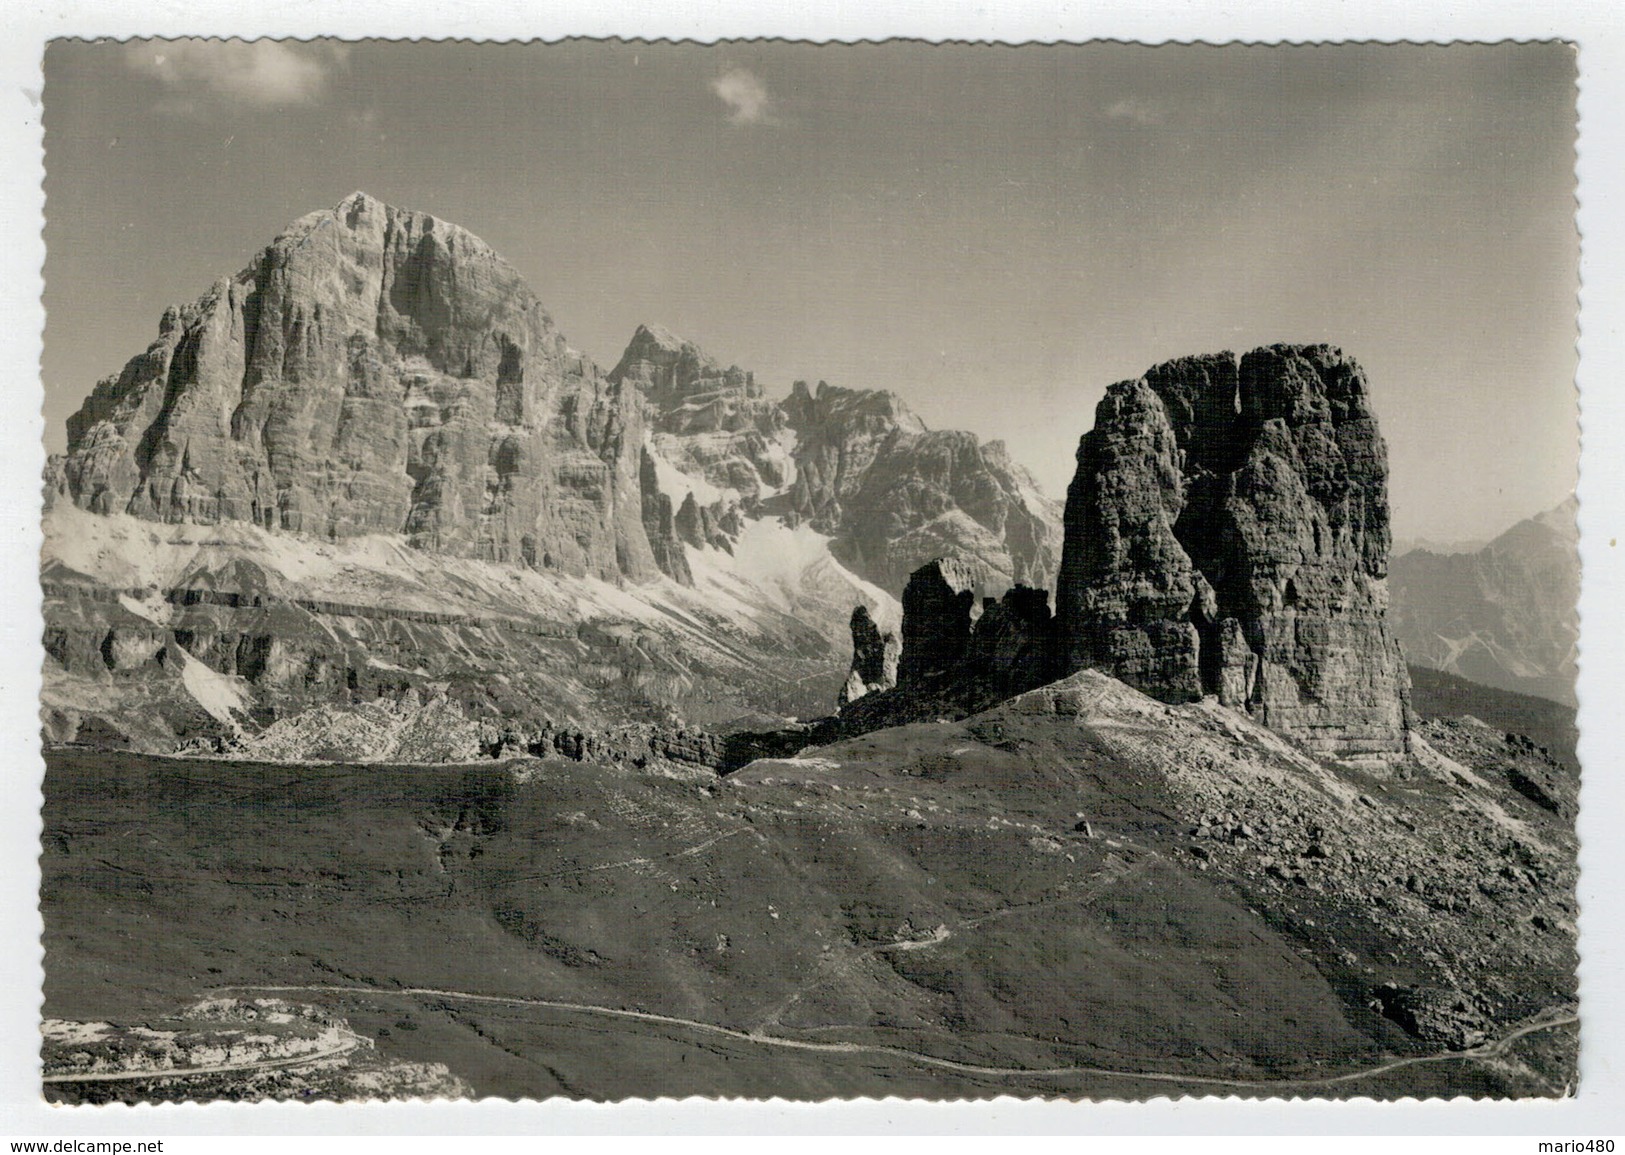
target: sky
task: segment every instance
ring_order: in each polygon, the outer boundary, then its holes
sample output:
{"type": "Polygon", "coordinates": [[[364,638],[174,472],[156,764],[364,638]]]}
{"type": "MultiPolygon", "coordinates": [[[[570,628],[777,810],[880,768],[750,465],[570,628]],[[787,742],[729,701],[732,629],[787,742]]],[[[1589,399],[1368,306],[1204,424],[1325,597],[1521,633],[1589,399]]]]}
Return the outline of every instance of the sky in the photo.
{"type": "Polygon", "coordinates": [[[1105,386],[1174,356],[1287,341],[1335,343],[1364,365],[1389,451],[1395,536],[1448,542],[1487,538],[1568,496],[1577,477],[1574,55],[1566,45],[1221,47],[722,44],[58,41],[45,52],[46,229],[44,386],[48,449],[63,448],[63,423],[95,383],[151,342],[166,304],[195,299],[298,217],[358,190],[459,223],[484,238],[527,278],[572,344],[610,368],[640,322],[659,322],[784,394],[795,379],[898,391],[928,424],[999,439],[1059,499],[1105,386]]]}

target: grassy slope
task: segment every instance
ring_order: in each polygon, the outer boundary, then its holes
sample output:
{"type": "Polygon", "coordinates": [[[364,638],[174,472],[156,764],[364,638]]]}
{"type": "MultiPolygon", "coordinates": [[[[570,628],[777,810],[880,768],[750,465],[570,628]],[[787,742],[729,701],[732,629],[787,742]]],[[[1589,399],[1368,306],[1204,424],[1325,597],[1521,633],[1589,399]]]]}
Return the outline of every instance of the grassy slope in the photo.
{"type": "Polygon", "coordinates": [[[1413,665],[1409,667],[1412,707],[1425,719],[1448,718],[1471,715],[1500,730],[1525,735],[1547,750],[1554,759],[1570,769],[1578,769],[1576,749],[1578,734],[1574,707],[1539,697],[1484,686],[1449,673],[1413,665]]]}
{"type": "MultiPolygon", "coordinates": [[[[128,1022],[159,1016],[210,988],[251,984],[415,986],[642,1011],[789,1039],[882,1044],[963,1062],[1028,1069],[1075,1066],[1249,1080],[1314,1077],[1428,1049],[1365,1006],[1371,982],[1438,978],[1412,937],[1426,925],[1430,954],[1516,977],[1482,995],[1508,1023],[1570,997],[1572,944],[1500,957],[1475,928],[1403,895],[1368,909],[1328,875],[1283,882],[1263,870],[1264,806],[1286,799],[1283,833],[1333,807],[1354,830],[1377,829],[1348,784],[1303,768],[1199,708],[1174,714],[1119,687],[1118,698],[1061,715],[1018,702],[963,724],[898,727],[706,784],[553,761],[472,767],[286,767],[59,751],[48,765],[44,870],[48,1016],[128,1022]],[[1206,860],[1193,852],[1193,812],[1222,807],[1258,826],[1257,844],[1214,842],[1206,860]]],[[[688,1027],[549,1008],[385,993],[287,996],[331,1006],[394,1058],[439,1060],[484,1095],[982,1095],[1002,1092],[1128,1096],[1235,1089],[1091,1074],[997,1076],[940,1070],[897,1055],[795,1052],[688,1027]]],[[[1570,1055],[1562,1045],[1546,1071],[1449,1062],[1344,1086],[1345,1094],[1550,1093],[1570,1055]]],[[[1388,870],[1430,846],[1385,819],[1371,849],[1388,870]]],[[[1393,784],[1395,804],[1426,811],[1451,788],[1393,784]]]]}

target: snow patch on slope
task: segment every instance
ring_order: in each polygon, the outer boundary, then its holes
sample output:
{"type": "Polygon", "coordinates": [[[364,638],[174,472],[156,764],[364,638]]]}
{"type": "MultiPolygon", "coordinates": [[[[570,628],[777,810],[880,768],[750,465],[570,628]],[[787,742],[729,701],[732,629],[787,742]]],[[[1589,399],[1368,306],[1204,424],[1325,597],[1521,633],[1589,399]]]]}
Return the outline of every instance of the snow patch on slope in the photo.
{"type": "Polygon", "coordinates": [[[688,551],[697,590],[710,590],[743,600],[754,590],[766,596],[773,609],[794,615],[811,601],[848,606],[863,602],[883,629],[896,629],[901,619],[901,604],[886,591],[851,572],[830,553],[831,537],[817,532],[805,523],[791,528],[778,518],[747,520],[731,554],[712,548],[688,551]]]}
{"type": "Polygon", "coordinates": [[[183,647],[176,646],[171,649],[182,661],[181,678],[188,693],[216,720],[237,729],[236,716],[246,710],[246,692],[235,679],[217,672],[203,662],[186,653],[183,647]]]}
{"type": "Polygon", "coordinates": [[[688,495],[692,492],[698,505],[708,506],[724,498],[726,493],[702,478],[695,477],[680,470],[663,455],[653,436],[645,438],[645,446],[653,461],[660,491],[671,499],[674,509],[682,505],[688,495]]]}

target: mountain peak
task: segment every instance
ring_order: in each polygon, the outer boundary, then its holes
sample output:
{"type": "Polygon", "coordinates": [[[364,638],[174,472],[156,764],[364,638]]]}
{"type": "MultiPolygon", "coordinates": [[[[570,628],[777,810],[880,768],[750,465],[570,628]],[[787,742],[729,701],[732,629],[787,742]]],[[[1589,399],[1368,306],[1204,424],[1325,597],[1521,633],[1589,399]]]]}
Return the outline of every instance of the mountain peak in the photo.
{"type": "Polygon", "coordinates": [[[692,343],[684,340],[661,323],[640,323],[629,345],[636,346],[644,346],[651,345],[662,350],[676,353],[681,351],[685,346],[693,347],[692,343]]]}
{"type": "Polygon", "coordinates": [[[1531,520],[1553,531],[1560,537],[1566,540],[1577,542],[1578,538],[1577,520],[1579,508],[1578,496],[1571,495],[1557,506],[1534,516],[1531,520]]]}
{"type": "Polygon", "coordinates": [[[98,513],[127,513],[157,521],[236,522],[335,539],[371,533],[398,533],[425,550],[612,580],[647,580],[659,573],[640,515],[641,400],[633,396],[600,402],[597,369],[569,348],[521,275],[474,233],[425,213],[390,206],[358,189],[334,206],[303,216],[263,249],[236,278],[219,282],[193,304],[165,313],[158,340],[99,385],[70,423],[64,478],[73,502],[98,513]],[[558,495],[556,472],[584,447],[609,473],[576,487],[577,509],[558,495]],[[584,430],[573,429],[564,414],[596,404],[616,406],[614,417],[584,430]]]}
{"type": "Polygon", "coordinates": [[[753,376],[732,365],[726,369],[693,342],[682,338],[658,323],[643,323],[638,326],[619,361],[608,377],[613,383],[631,382],[651,401],[663,409],[682,404],[695,396],[726,390],[743,390],[754,397],[758,394],[753,376]]]}

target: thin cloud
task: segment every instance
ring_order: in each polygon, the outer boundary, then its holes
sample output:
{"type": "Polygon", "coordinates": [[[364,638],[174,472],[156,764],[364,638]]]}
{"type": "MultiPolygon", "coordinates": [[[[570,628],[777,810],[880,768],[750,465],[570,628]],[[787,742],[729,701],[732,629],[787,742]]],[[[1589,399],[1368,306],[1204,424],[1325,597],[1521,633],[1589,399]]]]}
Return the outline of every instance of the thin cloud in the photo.
{"type": "Polygon", "coordinates": [[[772,100],[763,81],[753,73],[743,68],[733,68],[711,82],[710,88],[728,107],[728,121],[734,125],[768,124],[776,123],[772,108],[772,100]]]}
{"type": "Polygon", "coordinates": [[[350,50],[343,44],[310,44],[269,41],[182,39],[133,42],[125,47],[123,61],[132,72],[158,80],[170,92],[160,107],[177,112],[198,112],[206,102],[272,107],[313,103],[325,93],[332,73],[346,62],[350,50]]]}
{"type": "Polygon", "coordinates": [[[1133,98],[1127,98],[1116,101],[1105,109],[1105,114],[1108,119],[1125,121],[1141,126],[1149,126],[1160,125],[1164,119],[1163,111],[1156,106],[1133,98]]]}
{"type": "Polygon", "coordinates": [[[346,113],[344,119],[347,126],[359,132],[369,132],[377,130],[381,124],[381,116],[376,108],[369,107],[362,109],[352,109],[346,113]]]}

